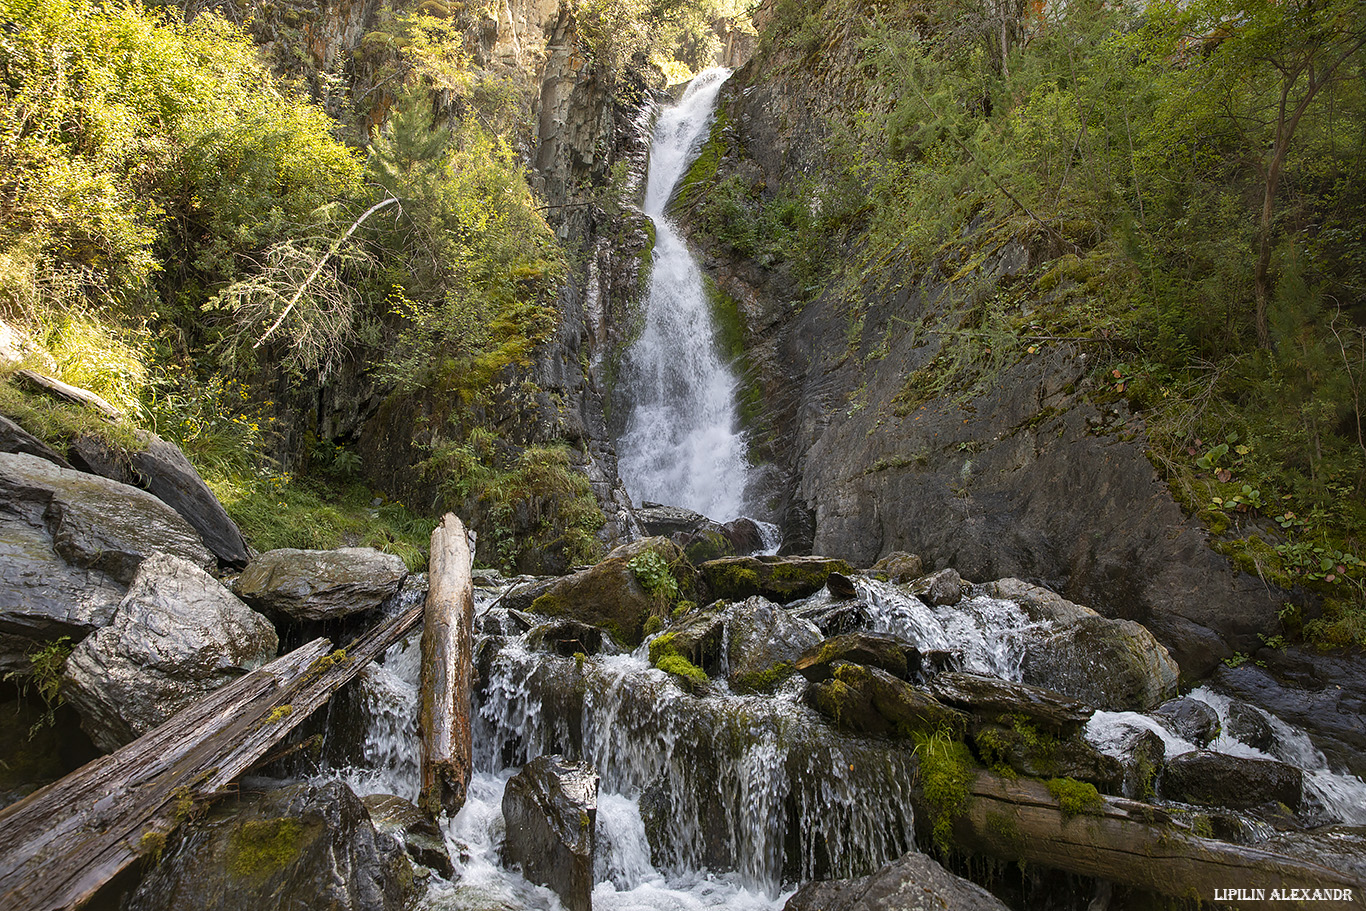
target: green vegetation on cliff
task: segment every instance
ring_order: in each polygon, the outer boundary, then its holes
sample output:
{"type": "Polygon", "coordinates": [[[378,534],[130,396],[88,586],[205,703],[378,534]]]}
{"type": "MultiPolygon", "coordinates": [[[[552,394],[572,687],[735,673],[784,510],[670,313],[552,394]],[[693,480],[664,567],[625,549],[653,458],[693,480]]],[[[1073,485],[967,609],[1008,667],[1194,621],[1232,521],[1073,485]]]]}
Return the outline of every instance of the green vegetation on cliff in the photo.
{"type": "Polygon", "coordinates": [[[1307,637],[1324,644],[1366,644],[1360,557],[1366,547],[1366,454],[1361,387],[1366,378],[1366,309],[1361,264],[1366,253],[1366,89],[1366,12],[1358,0],[1239,4],[1213,0],[1142,8],[1022,4],[1006,14],[968,2],[882,4],[873,16],[854,0],[779,1],[763,26],[757,81],[802,80],[799,105],[774,117],[799,166],[771,162],[720,127],[705,155],[714,175],[693,191],[692,218],[732,252],[786,277],[793,301],[823,299],[848,308],[849,351],[863,363],[886,355],[886,341],[862,336],[867,300],[925,291],[936,303],[906,322],[910,346],[931,351],[927,365],[909,373],[891,420],[904,419],[930,399],[964,401],[988,388],[1007,365],[1060,345],[1078,346],[1090,356],[1092,394],[1102,405],[1122,399],[1145,416],[1151,456],[1182,503],[1206,522],[1238,564],[1287,587],[1299,584],[1325,597],[1325,615],[1301,626],[1307,637]],[[1013,249],[1027,265],[1018,273],[1000,268],[1013,249]]]}

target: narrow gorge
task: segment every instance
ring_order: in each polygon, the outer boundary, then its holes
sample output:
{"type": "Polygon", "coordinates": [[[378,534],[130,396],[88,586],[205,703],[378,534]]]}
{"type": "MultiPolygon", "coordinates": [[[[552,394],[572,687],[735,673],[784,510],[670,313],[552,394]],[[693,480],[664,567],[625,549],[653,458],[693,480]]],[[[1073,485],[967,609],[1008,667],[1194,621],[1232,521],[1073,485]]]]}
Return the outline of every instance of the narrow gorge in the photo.
{"type": "Polygon", "coordinates": [[[1357,268],[1366,249],[1366,15],[1358,0],[1231,9],[1214,1],[1145,8],[773,0],[435,2],[314,0],[163,5],[0,0],[0,162],[0,895],[6,911],[338,908],[342,911],[898,911],[915,908],[1093,911],[1366,905],[1366,455],[1359,390],[1366,377],[1366,301],[1357,268]]]}

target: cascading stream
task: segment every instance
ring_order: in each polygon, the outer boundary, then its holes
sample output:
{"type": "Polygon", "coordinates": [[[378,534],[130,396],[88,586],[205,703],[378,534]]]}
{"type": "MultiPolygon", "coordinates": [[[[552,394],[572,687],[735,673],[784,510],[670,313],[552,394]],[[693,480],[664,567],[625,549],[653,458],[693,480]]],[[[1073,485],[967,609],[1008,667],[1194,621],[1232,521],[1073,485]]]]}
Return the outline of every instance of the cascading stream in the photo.
{"type": "Polygon", "coordinates": [[[621,382],[632,403],[626,431],[617,442],[620,475],[633,497],[688,508],[722,523],[742,515],[748,470],[744,435],[738,431],[735,401],[736,377],[718,352],[711,313],[701,273],[679,232],[664,215],[667,204],[706,136],[717,96],[730,71],[719,67],[702,73],[692,82],[679,104],[660,113],[654,132],[644,210],[654,223],[657,238],[643,330],[627,353],[621,382]]]}

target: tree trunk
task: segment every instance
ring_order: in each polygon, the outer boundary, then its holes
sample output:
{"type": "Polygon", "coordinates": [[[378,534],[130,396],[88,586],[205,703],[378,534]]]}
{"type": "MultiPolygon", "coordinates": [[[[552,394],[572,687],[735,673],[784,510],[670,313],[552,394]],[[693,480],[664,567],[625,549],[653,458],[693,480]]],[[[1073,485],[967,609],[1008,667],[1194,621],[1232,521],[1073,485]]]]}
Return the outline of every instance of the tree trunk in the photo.
{"type": "Polygon", "coordinates": [[[421,805],[433,817],[443,810],[452,816],[463,806],[472,769],[471,714],[472,708],[471,685],[473,641],[473,586],[471,574],[473,558],[465,528],[456,516],[448,513],[432,534],[428,592],[422,641],[422,663],[419,725],[421,740],[421,805]]]}
{"type": "MultiPolygon", "coordinates": [[[[1045,783],[1027,778],[1009,779],[979,771],[967,811],[953,823],[953,838],[960,848],[1002,859],[1045,866],[1133,886],[1171,896],[1213,901],[1215,888],[1272,889],[1355,889],[1358,896],[1365,884],[1349,875],[1302,860],[1260,849],[1200,837],[1174,824],[1161,808],[1118,798],[1103,798],[1100,805],[1068,818],[1045,783]]],[[[1350,899],[1344,903],[1324,902],[1321,907],[1357,907],[1350,899]]]]}

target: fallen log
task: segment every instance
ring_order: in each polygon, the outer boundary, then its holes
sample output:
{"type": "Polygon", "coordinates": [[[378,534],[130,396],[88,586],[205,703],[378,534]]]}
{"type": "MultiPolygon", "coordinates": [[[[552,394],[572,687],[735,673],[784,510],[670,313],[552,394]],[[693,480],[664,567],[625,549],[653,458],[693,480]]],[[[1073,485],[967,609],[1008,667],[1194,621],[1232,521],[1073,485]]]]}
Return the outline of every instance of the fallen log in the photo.
{"type": "Polygon", "coordinates": [[[983,771],[977,773],[967,810],[953,822],[952,834],[955,845],[971,853],[985,854],[1005,860],[1045,866],[1133,886],[1182,899],[1197,898],[1205,902],[1215,901],[1215,889],[1263,889],[1266,897],[1274,890],[1355,890],[1342,902],[1316,901],[1314,907],[1354,907],[1366,884],[1347,874],[1311,862],[1251,846],[1203,838],[1176,824],[1168,813],[1156,806],[1118,798],[1106,798],[1074,815],[1066,814],[1046,783],[1028,778],[1009,779],[983,771]]]}
{"type": "Polygon", "coordinates": [[[14,377],[22,382],[35,392],[73,404],[83,405],[99,412],[108,419],[117,421],[124,417],[123,412],[98,395],[89,391],[27,369],[22,369],[15,372],[14,377]]]}
{"type": "Polygon", "coordinates": [[[328,639],[317,639],[223,687],[177,714],[155,730],[32,794],[0,812],[0,906],[9,911],[54,911],[78,907],[137,858],[159,852],[170,833],[206,803],[216,797],[318,708],[365,665],[414,626],[422,616],[420,603],[364,635],[347,650],[331,651],[328,639]]]}
{"type": "Polygon", "coordinates": [[[434,818],[441,810],[453,815],[464,805],[472,768],[471,715],[471,680],[473,641],[473,610],[472,555],[464,526],[456,516],[448,513],[431,536],[428,591],[422,641],[419,724],[421,748],[421,806],[434,818]]]}

